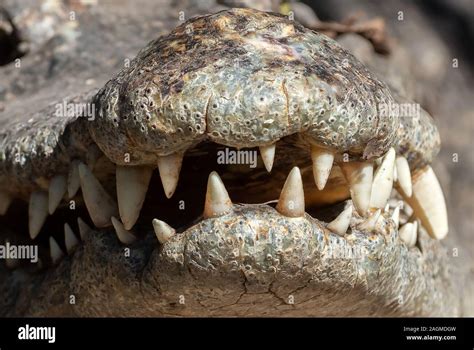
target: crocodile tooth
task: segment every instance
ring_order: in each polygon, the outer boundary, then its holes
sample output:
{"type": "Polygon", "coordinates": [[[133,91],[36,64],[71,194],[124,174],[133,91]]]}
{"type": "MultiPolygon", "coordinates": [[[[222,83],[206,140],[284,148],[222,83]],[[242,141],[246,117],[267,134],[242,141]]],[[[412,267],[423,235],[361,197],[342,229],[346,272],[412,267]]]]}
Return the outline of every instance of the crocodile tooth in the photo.
{"type": "Polygon", "coordinates": [[[208,218],[220,216],[225,214],[232,210],[232,202],[224,185],[222,181],[217,172],[214,171],[210,173],[208,180],[205,203],[204,215],[203,213],[204,218],[208,218]]]}
{"type": "Polygon", "coordinates": [[[82,241],[84,241],[89,233],[90,232],[93,230],[79,217],[78,216],[77,220],[79,231],[80,237],[82,241]]]}
{"type": "Polygon", "coordinates": [[[64,226],[65,244],[67,251],[68,254],[71,254],[79,243],[79,241],[76,237],[73,231],[67,222],[66,224],[65,222],[64,226]]]}
{"type": "Polygon", "coordinates": [[[183,154],[179,153],[175,153],[167,156],[162,156],[158,157],[157,163],[161,180],[163,185],[164,191],[167,198],[171,198],[177,186],[178,181],[183,159],[183,154]]]}
{"type": "Polygon", "coordinates": [[[352,205],[348,205],[335,219],[328,224],[327,228],[341,236],[344,236],[348,229],[352,215],[352,205]]]}
{"type": "Polygon", "coordinates": [[[12,201],[12,199],[11,195],[6,192],[2,191],[0,191],[0,215],[5,215],[12,201]]]}
{"type": "Polygon", "coordinates": [[[65,194],[67,189],[67,181],[65,175],[57,175],[50,180],[49,187],[49,192],[48,196],[49,200],[48,209],[50,215],[52,215],[55,211],[65,194]]]}
{"type": "Polygon", "coordinates": [[[122,243],[127,245],[131,244],[136,241],[136,237],[129,231],[125,229],[123,225],[119,220],[112,216],[111,219],[114,228],[118,238],[122,243]]]}
{"type": "Polygon", "coordinates": [[[399,227],[400,209],[400,205],[397,205],[394,210],[392,214],[391,219],[392,219],[394,223],[396,228],[398,229],[399,227]]]}
{"type": "Polygon", "coordinates": [[[259,148],[263,162],[267,171],[267,172],[271,172],[273,166],[276,147],[275,143],[272,144],[259,146],[259,148]]]}
{"type": "Polygon", "coordinates": [[[49,237],[50,253],[50,254],[53,264],[57,264],[62,258],[64,255],[63,251],[61,249],[55,239],[51,236],[49,237]]]}
{"type": "Polygon", "coordinates": [[[390,205],[388,202],[385,206],[384,211],[386,213],[388,213],[390,209],[390,205]]]}
{"type": "Polygon", "coordinates": [[[417,237],[417,228],[418,224],[415,220],[413,223],[409,222],[402,226],[399,231],[399,235],[402,241],[405,242],[408,247],[412,247],[416,245],[417,237]]]}
{"type": "Polygon", "coordinates": [[[339,165],[350,187],[350,192],[354,207],[360,215],[365,216],[369,207],[371,195],[373,175],[373,164],[370,162],[344,162],[339,165]]]}
{"type": "Polygon", "coordinates": [[[159,242],[163,244],[176,234],[176,231],[169,225],[165,222],[157,219],[153,219],[152,223],[154,228],[155,233],[159,242]]]}
{"type": "Polygon", "coordinates": [[[86,165],[79,163],[79,170],[82,193],[86,207],[93,222],[96,227],[109,227],[111,223],[109,218],[112,216],[117,216],[117,204],[105,190],[86,165]]]}
{"type": "Polygon", "coordinates": [[[117,203],[118,201],[120,215],[123,225],[126,230],[130,230],[136,222],[139,216],[140,211],[143,205],[148,188],[150,179],[152,174],[152,169],[148,167],[117,166],[116,171],[117,203]]]}
{"type": "Polygon", "coordinates": [[[405,200],[413,210],[414,214],[421,222],[431,237],[437,239],[442,239],[448,234],[448,222],[446,206],[444,195],[438,180],[431,166],[427,166],[415,174],[413,178],[413,192],[411,197],[406,197],[402,194],[405,200]]]}
{"type": "Polygon", "coordinates": [[[361,223],[358,227],[361,230],[370,232],[374,231],[378,220],[381,214],[381,209],[378,209],[370,215],[365,221],[361,223]]]}
{"type": "Polygon", "coordinates": [[[29,206],[29,232],[31,239],[35,239],[39,233],[48,215],[48,194],[44,191],[33,191],[30,197],[29,206]]]}
{"type": "Polygon", "coordinates": [[[334,157],[334,153],[329,151],[326,149],[317,146],[311,145],[311,151],[312,165],[314,180],[316,185],[319,190],[323,190],[325,186],[331,171],[333,163],[334,157]]]}
{"type": "Polygon", "coordinates": [[[293,167],[288,176],[286,180],[280,195],[276,208],[279,213],[285,216],[292,217],[300,217],[305,215],[305,210],[304,193],[302,180],[300,170],[298,167],[293,167]]]}
{"type": "Polygon", "coordinates": [[[68,175],[67,186],[68,197],[71,199],[75,196],[80,187],[80,181],[79,172],[78,168],[79,162],[78,160],[75,160],[71,163],[68,175]]]}
{"type": "Polygon", "coordinates": [[[396,159],[396,164],[398,181],[397,182],[399,186],[399,192],[403,192],[402,195],[406,197],[412,197],[412,183],[411,174],[408,162],[406,158],[402,156],[398,156],[396,159]]]}
{"type": "Polygon", "coordinates": [[[386,204],[390,196],[392,190],[393,184],[393,177],[395,158],[396,154],[395,149],[391,148],[384,157],[381,164],[377,169],[374,176],[372,186],[369,208],[383,208],[386,204]]]}
{"type": "Polygon", "coordinates": [[[393,182],[398,182],[398,172],[396,164],[397,164],[395,160],[394,167],[393,178],[393,182]]]}

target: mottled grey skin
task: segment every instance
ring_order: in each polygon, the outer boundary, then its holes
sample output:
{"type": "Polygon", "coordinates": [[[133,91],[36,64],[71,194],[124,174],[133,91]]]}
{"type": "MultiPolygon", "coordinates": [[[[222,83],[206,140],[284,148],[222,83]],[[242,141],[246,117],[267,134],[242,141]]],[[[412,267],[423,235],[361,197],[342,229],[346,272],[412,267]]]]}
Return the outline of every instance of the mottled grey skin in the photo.
{"type": "MultiPolygon", "coordinates": [[[[378,102],[394,102],[388,87],[335,42],[282,17],[248,10],[232,10],[191,20],[168,35],[151,43],[95,96],[86,95],[81,100],[94,102],[98,114],[93,123],[81,118],[51,118],[53,107],[42,111],[28,129],[13,122],[4,128],[0,173],[3,186],[16,196],[26,198],[41,177],[47,179],[58,173],[66,173],[71,159],[87,160],[86,150],[95,143],[115,163],[122,164],[124,153],[131,153],[133,164],[155,164],[156,157],[187,148],[206,138],[225,145],[247,147],[268,143],[290,134],[301,133],[303,142],[317,143],[332,148],[339,153],[348,152],[353,159],[371,159],[382,154],[391,146],[407,156],[413,171],[430,163],[439,150],[439,137],[431,118],[423,113],[419,121],[396,117],[382,118],[377,113],[378,102]],[[274,108],[276,121],[265,127],[257,116],[274,108]],[[238,95],[243,108],[238,112],[230,112],[235,104],[222,98],[238,95]],[[258,48],[269,44],[278,55],[267,56],[258,48]],[[23,143],[25,148],[19,162],[13,161],[23,143]],[[38,132],[42,127],[51,131],[50,136],[38,132]],[[265,78],[272,78],[259,88],[258,83],[265,78]],[[184,30],[192,23],[191,36],[184,30]],[[255,79],[254,85],[247,85],[248,79],[255,79]]],[[[131,255],[127,259],[112,230],[92,231],[77,251],[54,268],[32,275],[20,269],[8,273],[2,264],[0,271],[2,277],[0,315],[142,315],[460,315],[460,296],[452,282],[456,280],[441,243],[430,239],[421,231],[418,248],[406,249],[388,217],[374,234],[356,229],[361,219],[355,213],[351,224],[352,234],[341,237],[326,230],[324,223],[310,217],[292,219],[283,216],[267,205],[236,205],[233,212],[221,217],[203,220],[159,247],[151,232],[146,232],[146,238],[131,246],[131,255]],[[360,258],[330,258],[329,252],[342,248],[363,253],[360,258]],[[69,305],[70,294],[76,295],[76,305],[69,305]]]]}
{"type": "Polygon", "coordinates": [[[145,316],[156,315],[189,316],[193,315],[288,316],[317,315],[321,316],[368,315],[374,316],[457,315],[460,311],[451,276],[438,243],[422,233],[419,243],[422,249],[408,249],[400,240],[391,220],[387,219],[376,235],[358,231],[359,217],[353,217],[351,235],[344,238],[328,231],[323,223],[309,216],[298,218],[283,217],[275,209],[262,205],[236,205],[233,212],[221,217],[203,220],[182,234],[176,236],[163,246],[157,247],[152,233],[145,240],[131,246],[130,258],[125,257],[112,232],[91,232],[73,257],[65,260],[50,273],[29,279],[30,285],[19,283],[23,272],[15,271],[3,285],[5,315],[46,315],[145,316]],[[76,305],[69,305],[68,299],[70,295],[76,296],[76,305]]]}

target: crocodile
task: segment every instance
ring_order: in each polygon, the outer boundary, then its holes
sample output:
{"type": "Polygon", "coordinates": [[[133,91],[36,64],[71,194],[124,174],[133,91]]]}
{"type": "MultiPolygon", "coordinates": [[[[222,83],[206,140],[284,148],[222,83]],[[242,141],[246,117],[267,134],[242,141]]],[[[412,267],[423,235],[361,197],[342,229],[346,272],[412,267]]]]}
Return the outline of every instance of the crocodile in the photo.
{"type": "MultiPolygon", "coordinates": [[[[280,14],[234,7],[208,15],[194,16],[146,45],[133,60],[126,59],[121,70],[107,82],[99,67],[91,67],[93,76],[80,83],[73,77],[64,85],[62,100],[48,94],[32,99],[30,106],[15,110],[15,100],[2,112],[0,140],[0,210],[4,243],[39,245],[39,264],[9,258],[0,268],[2,276],[0,314],[4,316],[448,316],[461,315],[462,298],[443,241],[449,230],[444,194],[431,166],[440,148],[440,136],[431,115],[381,79],[334,40],[280,14]]],[[[72,63],[58,59],[64,75],[70,63],[90,68],[90,61],[72,63]]],[[[41,81],[34,82],[47,91],[48,85],[41,81]]],[[[21,78],[15,87],[21,90],[21,78]]]]}

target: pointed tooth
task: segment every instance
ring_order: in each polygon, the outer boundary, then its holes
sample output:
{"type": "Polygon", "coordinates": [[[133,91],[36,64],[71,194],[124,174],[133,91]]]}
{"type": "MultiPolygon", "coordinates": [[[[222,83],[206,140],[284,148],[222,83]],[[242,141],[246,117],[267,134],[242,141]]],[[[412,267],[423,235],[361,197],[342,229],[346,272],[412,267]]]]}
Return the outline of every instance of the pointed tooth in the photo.
{"type": "Polygon", "coordinates": [[[413,222],[413,223],[409,222],[402,226],[399,231],[399,235],[401,240],[406,243],[408,247],[412,247],[416,245],[417,239],[417,222],[413,222]]]}
{"type": "Polygon", "coordinates": [[[167,156],[159,156],[157,162],[160,176],[163,186],[165,194],[167,198],[171,198],[177,186],[178,181],[183,159],[183,154],[179,153],[175,153],[167,156]]]}
{"type": "Polygon", "coordinates": [[[271,172],[273,165],[276,147],[275,143],[268,145],[264,145],[259,147],[262,159],[263,162],[267,171],[267,172],[271,172]]]}
{"type": "Polygon", "coordinates": [[[49,192],[48,196],[49,200],[48,209],[50,215],[52,215],[55,211],[66,192],[67,188],[67,181],[65,175],[57,175],[50,180],[49,187],[49,192]]]}
{"type": "Polygon", "coordinates": [[[390,209],[390,205],[388,202],[385,206],[384,211],[386,213],[388,213],[390,209]]]}
{"type": "Polygon", "coordinates": [[[55,239],[51,236],[49,237],[50,253],[50,254],[53,264],[57,264],[62,258],[64,255],[63,251],[61,249],[55,239]]]}
{"type": "Polygon", "coordinates": [[[392,190],[393,184],[393,172],[396,154],[394,149],[390,147],[390,149],[383,158],[383,159],[380,165],[377,169],[374,176],[372,186],[369,208],[383,208],[386,204],[390,196],[392,190]]]}
{"type": "Polygon", "coordinates": [[[130,230],[136,222],[139,216],[140,211],[143,205],[152,173],[152,168],[138,166],[134,167],[130,166],[117,166],[116,173],[117,200],[118,202],[120,215],[123,225],[126,230],[130,230]]]}
{"type": "Polygon", "coordinates": [[[408,197],[412,197],[412,182],[410,168],[408,162],[406,158],[402,156],[398,156],[396,159],[396,163],[398,182],[399,188],[404,196],[408,197]]]}
{"type": "Polygon", "coordinates": [[[80,187],[80,181],[79,172],[78,165],[79,167],[79,162],[78,160],[74,160],[71,164],[68,175],[67,186],[68,197],[71,199],[75,196],[80,187]]]}
{"type": "Polygon", "coordinates": [[[2,191],[0,191],[0,215],[5,215],[12,201],[12,198],[10,194],[6,192],[2,191]]]}
{"type": "Polygon", "coordinates": [[[82,193],[84,200],[90,216],[93,222],[96,227],[109,227],[111,223],[109,218],[112,216],[117,216],[117,204],[105,190],[86,165],[79,163],[79,171],[82,193]]]}
{"type": "Polygon", "coordinates": [[[311,153],[313,174],[316,186],[319,190],[323,190],[325,186],[331,171],[333,163],[334,157],[334,153],[326,149],[317,146],[311,145],[311,153]]]}
{"type": "Polygon", "coordinates": [[[348,205],[348,207],[341,212],[335,219],[328,224],[327,228],[333,232],[334,232],[340,235],[340,236],[344,236],[348,229],[350,224],[350,221],[352,217],[352,205],[348,205]]]}
{"type": "Polygon", "coordinates": [[[353,204],[360,215],[365,216],[369,206],[371,195],[373,172],[373,164],[370,162],[344,162],[339,164],[346,179],[350,186],[350,191],[353,204]]]}
{"type": "Polygon", "coordinates": [[[31,239],[35,239],[39,233],[48,215],[48,194],[43,191],[36,191],[31,193],[29,204],[29,232],[31,239]]]}
{"type": "Polygon", "coordinates": [[[298,167],[293,167],[288,176],[286,180],[280,195],[276,209],[279,213],[285,216],[292,217],[300,217],[305,215],[305,203],[303,185],[300,170],[298,167]]]}
{"type": "Polygon", "coordinates": [[[398,229],[399,227],[400,211],[400,207],[401,206],[397,205],[394,210],[392,214],[391,219],[392,219],[394,223],[396,228],[398,229]]]}
{"type": "Polygon", "coordinates": [[[64,227],[65,243],[68,255],[69,254],[71,254],[75,248],[79,243],[79,241],[76,237],[73,231],[67,222],[66,224],[65,222],[64,227]]]}
{"type": "Polygon", "coordinates": [[[85,240],[87,236],[92,230],[79,216],[77,219],[79,231],[80,237],[83,242],[85,240]]]}
{"type": "Polygon", "coordinates": [[[163,244],[176,234],[176,231],[169,225],[165,222],[157,219],[153,219],[152,223],[154,228],[154,230],[159,242],[163,244]]]}
{"type": "Polygon", "coordinates": [[[398,173],[396,164],[397,164],[395,161],[394,168],[393,177],[393,181],[396,182],[398,181],[398,173]]]}
{"type": "Polygon", "coordinates": [[[365,231],[371,232],[375,230],[377,222],[378,221],[381,214],[381,209],[378,209],[373,213],[363,222],[358,226],[359,229],[365,231]]]}
{"type": "Polygon", "coordinates": [[[122,243],[127,245],[131,244],[136,241],[136,237],[131,232],[126,230],[123,225],[119,220],[112,216],[111,219],[114,228],[118,238],[122,243]]]}
{"type": "Polygon", "coordinates": [[[232,202],[224,185],[217,172],[213,171],[210,174],[208,179],[204,213],[204,218],[208,218],[220,216],[225,214],[232,210],[232,202]]]}
{"type": "Polygon", "coordinates": [[[449,229],[446,205],[444,195],[438,180],[431,166],[427,166],[414,175],[413,180],[413,192],[411,197],[407,197],[402,193],[405,200],[413,210],[414,214],[420,221],[431,237],[435,239],[443,239],[447,234],[449,229]]]}

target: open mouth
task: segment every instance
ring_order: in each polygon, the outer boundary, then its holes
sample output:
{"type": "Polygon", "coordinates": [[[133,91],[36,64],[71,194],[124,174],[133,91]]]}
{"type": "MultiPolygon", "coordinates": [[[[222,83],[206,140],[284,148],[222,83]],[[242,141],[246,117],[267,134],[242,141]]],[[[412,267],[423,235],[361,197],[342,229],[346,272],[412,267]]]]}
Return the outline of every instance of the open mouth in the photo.
{"type": "MultiPolygon", "coordinates": [[[[160,296],[151,313],[209,313],[227,304],[231,313],[243,297],[267,293],[278,302],[277,310],[288,296],[300,291],[312,304],[331,300],[332,310],[348,307],[345,300],[332,300],[329,296],[335,288],[350,288],[352,299],[386,309],[386,314],[438,312],[440,294],[429,296],[445,278],[424,278],[432,266],[431,256],[423,256],[423,246],[431,246],[449,233],[444,195],[430,164],[439,149],[439,136],[430,115],[423,111],[417,116],[383,115],[382,108],[395,102],[388,88],[354,58],[334,42],[283,17],[252,10],[236,9],[190,20],[165,37],[150,43],[134,61],[88,100],[92,102],[94,115],[81,114],[52,131],[42,119],[32,123],[25,135],[9,142],[2,154],[4,175],[14,179],[21,194],[2,186],[1,223],[15,244],[34,241],[40,245],[41,266],[52,280],[60,280],[67,269],[68,291],[83,291],[89,299],[80,309],[96,315],[94,303],[110,303],[110,314],[121,314],[127,294],[138,284],[145,299],[160,296]],[[98,276],[123,286],[125,295],[115,290],[106,298],[89,284],[98,276]],[[194,304],[181,311],[175,300],[184,293],[194,295],[194,304]],[[123,245],[137,254],[132,263],[123,256],[123,245]],[[17,160],[18,150],[27,147],[32,155],[17,160]],[[394,288],[394,282],[400,278],[409,281],[394,288]],[[160,244],[149,245],[154,235],[160,244]],[[417,279],[427,281],[421,288],[417,279]],[[125,272],[115,272],[119,265],[125,272]],[[404,303],[393,304],[402,297],[404,303]]],[[[13,268],[25,263],[10,258],[7,265],[13,268]]]]}

